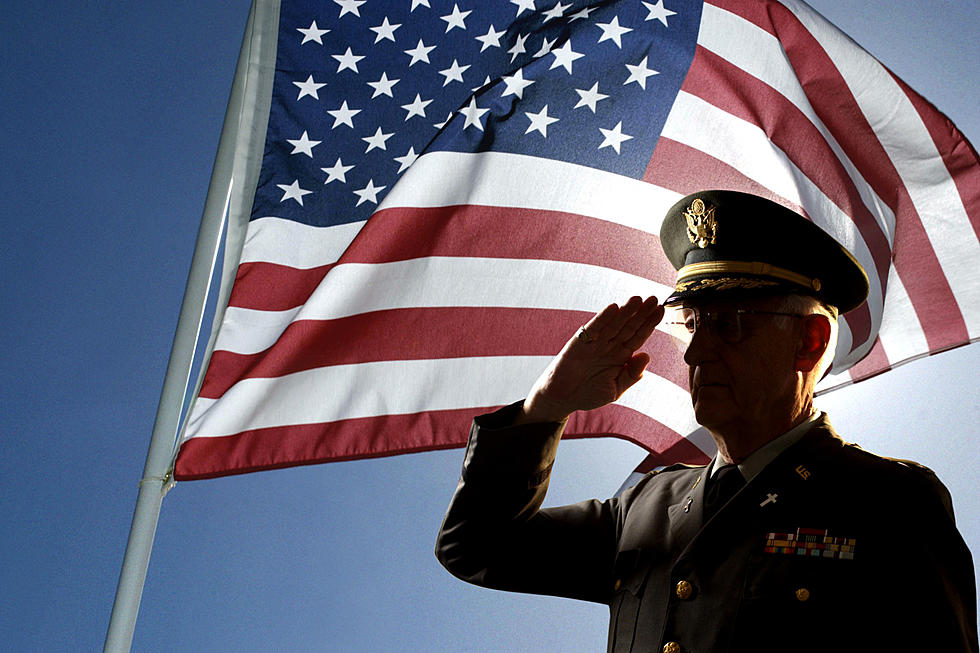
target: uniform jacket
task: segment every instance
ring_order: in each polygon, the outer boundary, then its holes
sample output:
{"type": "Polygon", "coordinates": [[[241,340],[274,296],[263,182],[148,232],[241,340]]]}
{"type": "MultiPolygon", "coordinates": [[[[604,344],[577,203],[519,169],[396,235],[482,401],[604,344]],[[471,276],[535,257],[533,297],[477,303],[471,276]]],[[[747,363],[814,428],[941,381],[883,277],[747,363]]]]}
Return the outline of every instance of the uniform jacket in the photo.
{"type": "Polygon", "coordinates": [[[649,475],[617,498],[540,510],[561,431],[557,424],[508,427],[514,406],[474,421],[459,484],[438,537],[435,555],[450,572],[465,581],[496,589],[562,596],[610,605],[609,652],[709,653],[736,651],[977,651],[975,580],[971,555],[954,524],[949,494],[931,471],[917,465],[878,457],[840,440],[824,415],[801,440],[784,451],[705,524],[702,513],[706,468],[677,465],[649,475]]]}

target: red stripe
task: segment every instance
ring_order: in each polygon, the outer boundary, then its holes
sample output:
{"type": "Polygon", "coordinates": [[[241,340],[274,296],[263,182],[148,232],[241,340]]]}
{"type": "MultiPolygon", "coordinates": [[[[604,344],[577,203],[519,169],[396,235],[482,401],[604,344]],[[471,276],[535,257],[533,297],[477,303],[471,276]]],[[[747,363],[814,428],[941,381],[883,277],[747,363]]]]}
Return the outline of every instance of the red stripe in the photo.
{"type": "Polygon", "coordinates": [[[748,177],[736,168],[702,151],[665,137],[660,137],[643,177],[643,181],[686,195],[706,189],[737,190],[761,196],[784,205],[793,210],[803,214],[802,208],[790,203],[764,186],[748,177]]]}
{"type": "MultiPolygon", "coordinates": [[[[330,423],[301,425],[252,430],[225,437],[195,437],[182,444],[175,465],[175,479],[180,481],[200,479],[308,464],[358,459],[457,447],[465,444],[471,418],[494,409],[487,407],[344,420],[330,423]]],[[[619,437],[658,451],[669,451],[683,461],[703,463],[706,458],[697,448],[663,425],[628,408],[613,405],[588,413],[578,413],[570,422],[566,437],[585,437],[608,436],[619,437]]]]}
{"type": "Polygon", "coordinates": [[[644,475],[659,467],[663,467],[680,462],[690,465],[706,465],[712,459],[709,455],[697,450],[700,455],[690,455],[686,457],[682,454],[678,455],[682,449],[687,451],[691,447],[696,448],[686,439],[679,442],[673,447],[657,453],[651,453],[638,464],[632,473],[644,475]]]}
{"type": "Polygon", "coordinates": [[[847,370],[847,371],[853,382],[861,381],[887,371],[891,369],[890,363],[879,338],[876,338],[872,348],[866,356],[860,361],[847,370]]]}
{"type": "MultiPolygon", "coordinates": [[[[671,285],[676,274],[664,256],[657,235],[602,220],[564,212],[503,207],[463,205],[431,208],[393,208],[376,212],[363,227],[337,263],[384,263],[431,256],[503,258],[551,260],[590,264],[621,271],[671,285]]],[[[262,310],[286,310],[304,304],[330,269],[330,264],[304,271],[267,263],[242,263],[229,302],[231,306],[262,310]]]]}
{"type": "Polygon", "coordinates": [[[239,265],[229,299],[229,306],[250,309],[274,311],[288,310],[303,305],[316,289],[334,264],[307,269],[299,269],[268,262],[244,262],[239,265]]]}
{"type": "Polygon", "coordinates": [[[728,11],[741,17],[774,36],[778,36],[769,9],[776,4],[782,11],[786,9],[777,2],[764,0],[748,2],[744,0],[712,0],[706,3],[728,11]]]}
{"type": "Polygon", "coordinates": [[[679,463],[692,464],[704,464],[710,458],[692,443],[671,429],[642,413],[617,404],[611,404],[589,412],[579,411],[571,416],[562,438],[609,437],[618,437],[635,443],[656,454],[660,455],[665,464],[679,463]]]}
{"type": "Polygon", "coordinates": [[[980,157],[972,145],[948,118],[896,76],[892,75],[913,105],[935,143],[947,169],[956,186],[975,234],[980,238],[980,157]]]}
{"type": "Polygon", "coordinates": [[[968,331],[951,289],[902,180],[857,103],[849,92],[834,63],[810,33],[789,10],[777,3],[770,3],[767,11],[786,54],[816,113],[877,194],[895,213],[897,225],[893,249],[893,263],[912,302],[930,350],[940,349],[968,340],[968,331]]]}
{"type": "MultiPolygon", "coordinates": [[[[367,313],[334,320],[293,322],[274,346],[264,352],[248,355],[216,350],[213,354],[199,396],[206,398],[219,398],[234,384],[243,378],[273,378],[300,371],[328,366],[377,361],[412,360],[489,356],[554,356],[578,327],[593,316],[588,312],[534,309],[471,307],[401,309],[367,313]]],[[[655,361],[667,361],[656,372],[683,388],[687,388],[687,371],[670,336],[657,331],[642,348],[655,361]]]]}

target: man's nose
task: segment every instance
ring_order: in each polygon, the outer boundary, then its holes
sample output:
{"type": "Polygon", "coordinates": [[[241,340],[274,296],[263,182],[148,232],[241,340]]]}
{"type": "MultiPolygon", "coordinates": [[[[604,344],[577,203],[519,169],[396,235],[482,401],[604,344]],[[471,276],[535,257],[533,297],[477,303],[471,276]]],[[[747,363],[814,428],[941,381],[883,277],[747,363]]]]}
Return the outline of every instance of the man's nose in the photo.
{"type": "Polygon", "coordinates": [[[698,325],[684,353],[684,361],[688,366],[693,367],[701,363],[714,357],[715,351],[716,340],[707,325],[698,325]]]}

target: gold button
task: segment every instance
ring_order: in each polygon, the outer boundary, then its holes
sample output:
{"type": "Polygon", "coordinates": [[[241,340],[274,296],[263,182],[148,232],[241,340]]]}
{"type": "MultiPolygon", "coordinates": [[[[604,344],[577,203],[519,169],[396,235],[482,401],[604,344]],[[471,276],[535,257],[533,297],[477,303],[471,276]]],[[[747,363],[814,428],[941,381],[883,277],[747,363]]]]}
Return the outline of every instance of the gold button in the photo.
{"type": "Polygon", "coordinates": [[[684,600],[691,598],[694,590],[692,584],[686,580],[682,580],[677,583],[675,590],[676,595],[679,599],[684,600]]]}
{"type": "Polygon", "coordinates": [[[664,645],[663,649],[663,653],[680,653],[681,649],[680,645],[675,642],[669,642],[664,645]]]}
{"type": "Polygon", "coordinates": [[[806,587],[800,588],[796,590],[795,595],[798,601],[803,602],[807,601],[810,597],[810,592],[806,587]]]}
{"type": "Polygon", "coordinates": [[[622,582],[621,584],[621,579],[616,579],[613,587],[614,591],[618,591],[620,589],[622,582]]]}

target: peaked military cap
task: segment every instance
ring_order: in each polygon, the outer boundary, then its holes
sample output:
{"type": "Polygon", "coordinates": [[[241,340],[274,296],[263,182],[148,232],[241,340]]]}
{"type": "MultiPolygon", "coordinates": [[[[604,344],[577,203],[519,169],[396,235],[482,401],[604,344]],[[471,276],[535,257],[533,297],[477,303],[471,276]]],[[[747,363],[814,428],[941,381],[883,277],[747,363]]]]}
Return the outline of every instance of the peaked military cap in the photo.
{"type": "Polygon", "coordinates": [[[860,305],[867,297],[869,286],[865,271],[852,254],[818,226],[790,209],[765,198],[735,191],[709,190],[688,195],[670,208],[662,224],[660,236],[663,250],[678,273],[674,292],[662,303],[673,304],[690,299],[725,299],[737,296],[794,292],[813,296],[844,313],[860,305]]]}

